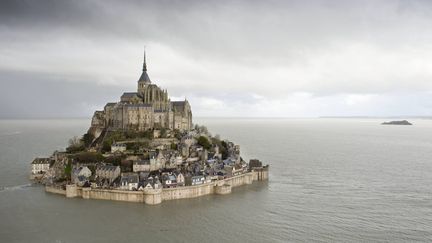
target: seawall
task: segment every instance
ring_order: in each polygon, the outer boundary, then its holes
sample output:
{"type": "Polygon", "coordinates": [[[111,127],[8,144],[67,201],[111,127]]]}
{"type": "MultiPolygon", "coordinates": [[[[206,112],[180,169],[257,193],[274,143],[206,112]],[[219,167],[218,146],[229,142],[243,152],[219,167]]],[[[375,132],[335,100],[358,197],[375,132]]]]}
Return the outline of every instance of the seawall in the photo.
{"type": "Polygon", "coordinates": [[[45,189],[46,192],[54,193],[56,194],[60,194],[66,196],[66,190],[62,190],[64,189],[58,187],[46,186],[45,189]]]}
{"type": "Polygon", "coordinates": [[[56,187],[46,186],[45,189],[47,192],[61,194],[69,198],[76,197],[81,197],[85,199],[93,199],[108,200],[132,202],[145,203],[151,205],[159,204],[164,201],[181,199],[194,198],[211,194],[225,195],[231,193],[233,187],[251,184],[255,181],[261,181],[268,180],[268,167],[264,167],[263,169],[250,172],[222,180],[217,181],[200,185],[158,189],[147,189],[143,191],[110,190],[106,189],[83,188],[75,185],[67,185],[65,190],[56,187]]]}

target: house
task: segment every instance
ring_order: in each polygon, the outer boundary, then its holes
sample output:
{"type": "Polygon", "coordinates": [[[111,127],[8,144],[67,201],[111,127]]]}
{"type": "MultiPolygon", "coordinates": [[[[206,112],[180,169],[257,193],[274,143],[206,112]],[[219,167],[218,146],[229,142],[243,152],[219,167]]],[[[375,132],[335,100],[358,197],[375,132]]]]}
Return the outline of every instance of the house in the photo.
{"type": "Polygon", "coordinates": [[[233,168],[232,174],[235,176],[242,174],[243,174],[244,170],[244,167],[240,164],[235,164],[233,168]]]}
{"type": "Polygon", "coordinates": [[[171,174],[164,174],[162,177],[162,181],[163,187],[168,188],[176,187],[177,185],[177,179],[175,175],[171,174]]]}
{"type": "Polygon", "coordinates": [[[147,172],[151,171],[150,160],[141,160],[133,162],[133,172],[147,172]]]}
{"type": "Polygon", "coordinates": [[[204,172],[206,176],[207,179],[207,177],[211,180],[216,180],[220,177],[217,174],[217,172],[215,168],[206,168],[204,172]]]}
{"type": "Polygon", "coordinates": [[[161,151],[163,150],[159,150],[159,151],[156,157],[155,158],[155,167],[157,167],[153,170],[158,170],[164,166],[167,161],[163,152],[161,151]]]}
{"type": "Polygon", "coordinates": [[[151,173],[147,172],[139,172],[139,179],[140,181],[144,181],[148,180],[149,174],[151,173]]]}
{"type": "Polygon", "coordinates": [[[156,189],[162,188],[162,184],[158,177],[159,176],[155,176],[154,180],[153,181],[153,187],[156,189]]]}
{"type": "Polygon", "coordinates": [[[154,177],[150,176],[146,182],[144,184],[144,188],[143,188],[144,190],[149,189],[161,189],[163,187],[160,181],[157,176],[154,177]]]}
{"type": "Polygon", "coordinates": [[[63,178],[65,175],[65,168],[69,162],[69,157],[68,159],[67,154],[60,152],[55,152],[54,155],[54,162],[51,167],[50,169],[52,177],[55,178],[63,178]]]}
{"type": "Polygon", "coordinates": [[[205,179],[204,176],[200,175],[196,176],[192,176],[191,179],[191,184],[192,186],[196,185],[200,185],[205,183],[205,179]]]}
{"type": "Polygon", "coordinates": [[[32,162],[32,174],[40,174],[44,173],[48,171],[50,167],[50,164],[54,162],[51,158],[35,158],[32,162]]]}
{"type": "Polygon", "coordinates": [[[217,171],[216,174],[218,177],[218,179],[225,179],[227,176],[227,172],[223,169],[221,169],[217,171]]]}
{"type": "Polygon", "coordinates": [[[97,168],[95,173],[98,178],[103,180],[104,179],[108,180],[110,184],[111,183],[116,179],[116,178],[120,176],[121,171],[120,166],[106,165],[102,165],[97,168]]]}
{"type": "Polygon", "coordinates": [[[179,155],[175,157],[175,164],[178,166],[182,164],[183,162],[183,157],[179,155]]]}
{"type": "Polygon", "coordinates": [[[72,169],[71,174],[71,179],[72,183],[82,186],[87,182],[88,182],[90,177],[92,174],[91,170],[86,166],[79,166],[81,167],[74,168],[72,169]]]}
{"type": "Polygon", "coordinates": [[[155,171],[161,169],[163,164],[165,163],[165,159],[162,153],[163,152],[156,153],[155,151],[151,151],[150,153],[149,151],[149,159],[150,167],[149,171],[155,171]]]}
{"type": "Polygon", "coordinates": [[[213,179],[213,177],[211,176],[205,176],[205,177],[204,183],[211,183],[213,179]]]}
{"type": "Polygon", "coordinates": [[[236,176],[242,174],[244,171],[244,169],[242,165],[240,164],[234,164],[234,165],[227,166],[229,165],[224,166],[224,170],[226,171],[226,176],[229,177],[236,176]]]}
{"type": "Polygon", "coordinates": [[[120,189],[125,190],[136,190],[138,189],[139,177],[137,173],[122,173],[120,183],[120,189]]]}
{"type": "Polygon", "coordinates": [[[111,146],[111,152],[114,153],[121,153],[125,152],[127,148],[126,144],[120,143],[113,143],[111,146]]]}
{"type": "Polygon", "coordinates": [[[176,176],[177,186],[184,186],[185,184],[185,178],[182,173],[178,173],[176,176]]]}
{"type": "Polygon", "coordinates": [[[227,165],[231,166],[235,164],[236,160],[235,158],[230,157],[226,159],[222,162],[226,165],[227,165]]]}
{"type": "Polygon", "coordinates": [[[151,182],[147,182],[142,186],[144,187],[140,187],[139,190],[145,190],[154,189],[153,184],[151,182]]]}

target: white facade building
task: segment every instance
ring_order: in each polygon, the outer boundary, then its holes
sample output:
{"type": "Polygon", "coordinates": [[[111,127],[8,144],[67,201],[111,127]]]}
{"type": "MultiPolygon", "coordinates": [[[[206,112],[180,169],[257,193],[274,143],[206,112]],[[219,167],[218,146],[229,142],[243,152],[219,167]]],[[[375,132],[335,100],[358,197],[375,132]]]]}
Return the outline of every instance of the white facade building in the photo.
{"type": "Polygon", "coordinates": [[[37,158],[33,160],[32,165],[32,174],[39,174],[47,172],[49,170],[52,159],[48,158],[37,158]]]}

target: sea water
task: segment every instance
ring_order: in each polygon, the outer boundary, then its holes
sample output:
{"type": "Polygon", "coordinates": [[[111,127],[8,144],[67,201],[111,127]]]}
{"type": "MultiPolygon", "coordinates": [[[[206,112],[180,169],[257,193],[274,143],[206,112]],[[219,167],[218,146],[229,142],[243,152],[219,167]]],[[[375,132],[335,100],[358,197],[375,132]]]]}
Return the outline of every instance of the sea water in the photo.
{"type": "Polygon", "coordinates": [[[0,242],[238,242],[300,242],[309,241],[332,242],[379,242],[432,241],[432,120],[410,120],[414,126],[381,126],[381,119],[241,119],[201,118],[193,121],[208,127],[211,132],[233,141],[241,146],[242,157],[247,160],[257,158],[271,165],[269,182],[255,182],[251,185],[234,188],[231,195],[211,195],[194,199],[167,201],[155,206],[135,203],[95,200],[69,199],[59,195],[45,193],[43,187],[31,184],[28,180],[31,160],[37,156],[48,156],[55,150],[61,150],[66,146],[69,138],[85,134],[91,119],[43,120],[0,120],[0,242]]]}

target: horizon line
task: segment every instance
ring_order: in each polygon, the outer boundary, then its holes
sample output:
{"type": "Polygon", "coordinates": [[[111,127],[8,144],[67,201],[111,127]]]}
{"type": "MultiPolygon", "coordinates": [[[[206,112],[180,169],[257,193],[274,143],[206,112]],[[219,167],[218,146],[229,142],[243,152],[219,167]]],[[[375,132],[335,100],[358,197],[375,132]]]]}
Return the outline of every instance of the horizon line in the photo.
{"type": "MultiPolygon", "coordinates": [[[[289,116],[272,117],[260,116],[253,117],[243,116],[244,117],[236,116],[197,116],[193,118],[200,119],[330,119],[334,118],[345,119],[357,119],[355,118],[372,119],[399,118],[416,119],[414,118],[421,119],[432,119],[432,115],[394,115],[390,116],[297,116],[299,117],[289,116]]],[[[51,120],[72,119],[91,119],[93,116],[87,116],[65,117],[59,117],[50,116],[46,117],[0,117],[0,120],[51,120]]]]}

